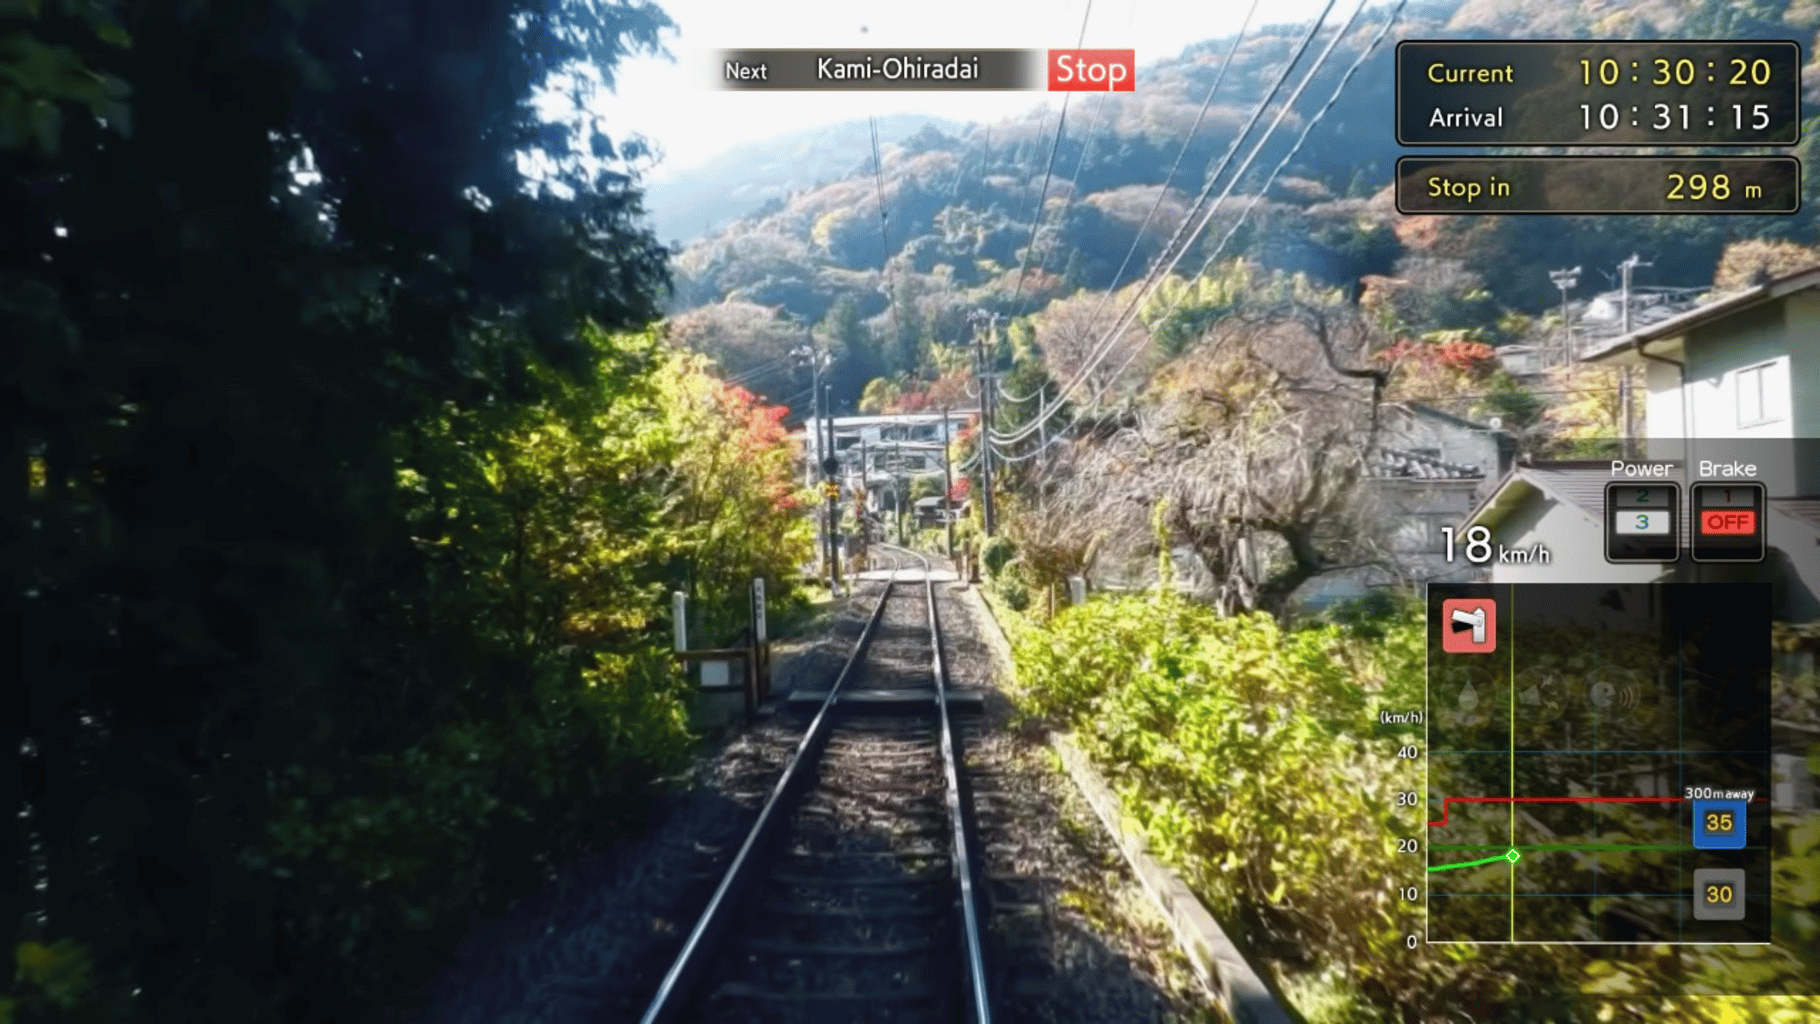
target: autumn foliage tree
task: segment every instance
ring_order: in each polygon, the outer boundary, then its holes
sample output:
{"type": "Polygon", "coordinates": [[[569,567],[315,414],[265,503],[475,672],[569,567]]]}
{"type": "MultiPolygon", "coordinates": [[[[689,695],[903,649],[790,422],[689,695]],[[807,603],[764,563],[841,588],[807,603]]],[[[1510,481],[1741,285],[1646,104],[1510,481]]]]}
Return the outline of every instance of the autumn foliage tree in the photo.
{"type": "Polygon", "coordinates": [[[1762,239],[1745,239],[1726,246],[1714,274],[1713,287],[1716,293],[1739,291],[1761,281],[1820,266],[1820,248],[1784,240],[1762,239]]]}
{"type": "Polygon", "coordinates": [[[674,459],[664,499],[665,516],[673,526],[667,542],[680,580],[702,610],[706,628],[725,630],[743,621],[747,588],[753,577],[767,578],[774,592],[795,578],[798,567],[810,558],[811,532],[793,477],[794,453],[783,424],[787,408],[763,403],[749,391],[713,377],[706,359],[676,352],[660,375],[666,418],[665,431],[674,459]]]}

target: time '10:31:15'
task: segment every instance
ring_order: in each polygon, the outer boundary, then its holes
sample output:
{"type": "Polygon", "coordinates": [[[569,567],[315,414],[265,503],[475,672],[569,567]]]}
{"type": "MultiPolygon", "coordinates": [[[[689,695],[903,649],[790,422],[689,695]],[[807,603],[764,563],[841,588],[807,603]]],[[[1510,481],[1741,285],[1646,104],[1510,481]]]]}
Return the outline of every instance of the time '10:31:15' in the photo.
{"type": "MultiPolygon", "coordinates": [[[[1675,129],[1692,130],[1700,127],[1699,116],[1689,104],[1653,104],[1653,119],[1648,125],[1652,130],[1663,131],[1675,129]]],[[[1616,104],[1597,105],[1581,104],[1584,131],[1596,129],[1611,131],[1619,129],[1625,122],[1623,108],[1616,104]]],[[[1755,104],[1747,106],[1733,103],[1730,107],[1734,130],[1764,131],[1771,126],[1771,117],[1768,104],[1755,104]]],[[[1706,106],[1704,128],[1718,127],[1719,107],[1706,106]]],[[[1630,106],[1628,122],[1630,127],[1640,127],[1638,106],[1630,106]]]]}

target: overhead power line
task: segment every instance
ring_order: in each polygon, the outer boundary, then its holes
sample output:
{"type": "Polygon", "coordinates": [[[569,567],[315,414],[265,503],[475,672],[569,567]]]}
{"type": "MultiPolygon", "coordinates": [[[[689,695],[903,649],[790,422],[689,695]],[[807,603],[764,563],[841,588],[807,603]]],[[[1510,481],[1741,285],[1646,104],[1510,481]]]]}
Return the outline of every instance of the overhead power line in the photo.
{"type": "Polygon", "coordinates": [[[875,170],[875,194],[879,212],[879,228],[881,240],[881,278],[892,319],[894,332],[900,353],[904,344],[902,323],[894,291],[891,287],[889,266],[891,254],[888,242],[888,214],[883,195],[882,159],[875,117],[869,115],[869,127],[875,170]]]}
{"type": "MultiPolygon", "coordinates": [[[[1314,128],[1335,104],[1355,74],[1376,50],[1404,8],[1406,0],[1399,1],[1377,34],[1349,68],[1326,102],[1308,123],[1294,145],[1278,163],[1255,197],[1209,256],[1195,276],[1195,280],[1204,277],[1228,242],[1232,239],[1245,219],[1262,198],[1276,178],[1310,136],[1314,128]]],[[[1101,387],[1093,399],[1096,403],[1112,382],[1117,380],[1144,349],[1139,348],[1134,350],[1101,387]]],[[[1159,319],[1165,319],[1177,309],[1188,291],[1184,290],[1172,300],[1159,319]]],[[[1355,11],[1355,20],[1359,12],[1355,11]]]]}
{"type": "MultiPolygon", "coordinates": [[[[1245,18],[1202,102],[1196,117],[1154,201],[1133,237],[1131,244],[1088,320],[1089,328],[1098,321],[1106,302],[1129,266],[1157,212],[1166,198],[1199,129],[1233,61],[1235,55],[1245,36],[1260,0],[1252,0],[1245,18]]],[[[1037,393],[1021,398],[1002,392],[1006,399],[1020,404],[1035,398],[1037,393]]],[[[1228,155],[1239,143],[1243,133],[1239,133],[1228,148],[1228,155]]]]}
{"type": "MultiPolygon", "coordinates": [[[[1149,275],[1147,281],[1092,355],[1056,397],[1054,403],[1034,420],[1011,434],[995,438],[1002,443],[1015,443],[1033,434],[1060,409],[1066,399],[1109,354],[1123,330],[1181,259],[1215,213],[1235,182],[1242,176],[1327,58],[1345,31],[1338,33],[1279,111],[1277,116],[1257,141],[1243,163],[1231,176],[1226,187],[1177,248],[1175,242],[1194,215],[1191,209],[1164,252],[1174,249],[1175,254],[1149,275]]],[[[1329,0],[1303,39],[1270,91],[1257,107],[1238,138],[1248,135],[1267,107],[1286,82],[1331,12],[1335,0],[1329,0]]],[[[1197,207],[1202,204],[1236,149],[1235,144],[1197,199],[1197,207]]]]}
{"type": "MultiPolygon", "coordinates": [[[[1064,97],[1043,177],[1043,182],[1031,218],[1030,235],[1020,265],[1018,277],[1010,304],[1016,304],[1023,287],[1026,272],[1044,214],[1047,192],[1060,142],[1064,133],[1068,109],[1073,93],[1067,92],[1064,97]]],[[[1088,0],[1077,42],[1077,50],[1083,46],[1086,33],[1092,10],[1092,0],[1088,0]]]]}

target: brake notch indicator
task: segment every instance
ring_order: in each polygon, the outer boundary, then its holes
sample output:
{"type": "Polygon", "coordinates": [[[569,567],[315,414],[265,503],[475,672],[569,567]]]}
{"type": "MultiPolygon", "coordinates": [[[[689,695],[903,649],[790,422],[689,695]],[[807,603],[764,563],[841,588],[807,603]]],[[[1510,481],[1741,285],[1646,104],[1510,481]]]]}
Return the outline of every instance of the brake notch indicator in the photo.
{"type": "Polygon", "coordinates": [[[1691,488],[1693,522],[1691,556],[1694,561],[1705,563],[1749,563],[1765,560],[1767,547],[1765,516],[1767,506],[1765,485],[1758,482],[1737,483],[1696,483],[1691,488]]]}
{"type": "Polygon", "coordinates": [[[1606,485],[1606,505],[1607,561],[1615,563],[1651,562],[1674,562],[1679,559],[1681,533],[1678,522],[1680,485],[1670,482],[1633,483],[1612,481],[1606,485]]]}

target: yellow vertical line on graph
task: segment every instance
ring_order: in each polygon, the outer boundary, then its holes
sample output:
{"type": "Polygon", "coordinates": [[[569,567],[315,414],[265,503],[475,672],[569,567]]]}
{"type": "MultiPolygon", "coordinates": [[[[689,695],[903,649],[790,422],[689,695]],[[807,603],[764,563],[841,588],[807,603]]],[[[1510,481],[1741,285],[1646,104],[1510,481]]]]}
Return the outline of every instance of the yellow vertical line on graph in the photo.
{"type": "MultiPolygon", "coordinates": [[[[1511,590],[1503,605],[1505,612],[1503,627],[1505,646],[1511,654],[1511,667],[1507,673],[1511,679],[1511,720],[1505,723],[1511,736],[1511,801],[1507,805],[1511,810],[1511,849],[1516,849],[1516,584],[1511,584],[1511,590]]],[[[1511,942],[1516,942],[1516,859],[1511,861],[1511,942]]]]}

